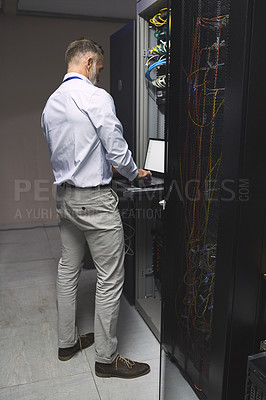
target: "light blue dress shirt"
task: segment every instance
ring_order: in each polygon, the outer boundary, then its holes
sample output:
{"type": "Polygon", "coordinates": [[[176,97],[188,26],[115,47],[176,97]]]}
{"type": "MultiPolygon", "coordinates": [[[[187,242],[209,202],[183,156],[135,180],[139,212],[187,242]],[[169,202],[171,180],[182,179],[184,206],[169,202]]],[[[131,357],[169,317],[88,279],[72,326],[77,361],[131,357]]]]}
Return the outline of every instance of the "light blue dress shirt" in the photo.
{"type": "Polygon", "coordinates": [[[135,179],[138,172],[130,151],[124,138],[122,125],[116,116],[114,103],[112,97],[103,89],[96,87],[83,75],[76,73],[67,73],[64,78],[65,79],[75,76],[82,79],[72,79],[62,83],[58,89],[51,95],[46,104],[41,119],[41,124],[50,152],[52,169],[55,177],[55,184],[59,185],[66,182],[78,187],[91,187],[108,184],[112,178],[112,165],[122,175],[131,180],[135,179]]]}

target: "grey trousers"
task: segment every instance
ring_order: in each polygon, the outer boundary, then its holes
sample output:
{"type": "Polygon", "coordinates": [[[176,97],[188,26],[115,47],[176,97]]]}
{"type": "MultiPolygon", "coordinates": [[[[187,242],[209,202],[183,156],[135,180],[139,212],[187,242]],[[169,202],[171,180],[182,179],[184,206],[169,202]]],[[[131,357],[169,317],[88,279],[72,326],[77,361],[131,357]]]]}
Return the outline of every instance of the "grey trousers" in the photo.
{"type": "Polygon", "coordinates": [[[87,241],[97,272],[94,328],[95,340],[95,360],[104,363],[111,363],[117,355],[117,341],[116,332],[120,301],[124,279],[124,237],[122,224],[119,212],[117,208],[118,196],[110,187],[85,189],[57,187],[57,210],[61,221],[60,226],[62,249],[62,256],[58,265],[57,290],[58,324],[58,340],[60,348],[72,347],[77,342],[78,338],[76,323],[76,299],[78,283],[87,241]]]}

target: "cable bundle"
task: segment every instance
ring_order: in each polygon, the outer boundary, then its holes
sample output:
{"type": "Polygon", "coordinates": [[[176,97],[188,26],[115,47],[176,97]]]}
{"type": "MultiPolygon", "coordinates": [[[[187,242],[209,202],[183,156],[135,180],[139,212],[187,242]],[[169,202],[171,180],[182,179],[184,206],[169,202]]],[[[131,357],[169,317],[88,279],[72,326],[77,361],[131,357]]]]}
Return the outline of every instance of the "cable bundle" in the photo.
{"type": "MultiPolygon", "coordinates": [[[[212,331],[212,320],[213,316],[216,259],[219,206],[219,180],[222,161],[223,109],[225,98],[225,68],[227,45],[226,41],[229,16],[227,14],[211,18],[199,16],[195,18],[191,32],[187,65],[182,67],[186,75],[187,86],[184,90],[184,102],[181,106],[183,114],[182,123],[186,130],[186,136],[184,146],[179,157],[179,169],[181,190],[184,210],[184,240],[185,248],[183,284],[179,285],[176,294],[176,313],[179,323],[179,332],[182,351],[187,352],[191,349],[193,365],[206,377],[208,373],[208,354],[212,331]]],[[[208,7],[213,7],[210,0],[208,7]]]]}
{"type": "Polygon", "coordinates": [[[163,75],[158,78],[153,80],[152,79],[152,83],[155,87],[160,88],[165,88],[166,86],[166,75],[163,75]]]}
{"type": "Polygon", "coordinates": [[[150,73],[153,69],[158,67],[164,64],[166,64],[166,59],[161,59],[163,60],[160,60],[152,64],[147,70],[145,74],[145,77],[151,82],[153,82],[153,80],[150,76],[150,73]]]}
{"type": "Polygon", "coordinates": [[[154,17],[150,19],[150,23],[155,26],[156,30],[154,34],[157,40],[157,45],[152,47],[147,50],[147,54],[145,66],[146,66],[145,78],[154,86],[160,89],[164,89],[166,86],[166,80],[165,69],[163,69],[163,74],[162,71],[158,72],[161,67],[166,65],[167,53],[168,52],[167,33],[168,12],[167,8],[162,8],[154,17]],[[156,77],[152,78],[151,73],[153,70],[156,71],[156,77]]]}
{"type": "Polygon", "coordinates": [[[166,24],[167,22],[167,8],[164,8],[160,10],[154,17],[150,19],[150,23],[157,27],[160,27],[166,24]]]}

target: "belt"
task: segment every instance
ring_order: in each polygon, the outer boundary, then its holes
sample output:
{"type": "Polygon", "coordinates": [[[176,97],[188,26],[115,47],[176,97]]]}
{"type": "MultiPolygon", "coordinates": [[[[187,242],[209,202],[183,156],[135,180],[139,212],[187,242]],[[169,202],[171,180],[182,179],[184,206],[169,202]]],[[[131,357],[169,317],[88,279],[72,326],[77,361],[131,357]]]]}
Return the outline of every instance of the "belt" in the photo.
{"type": "Polygon", "coordinates": [[[60,185],[58,186],[66,188],[81,189],[83,190],[88,189],[102,189],[110,187],[110,184],[103,185],[99,185],[92,187],[77,187],[66,182],[64,182],[60,185]]]}

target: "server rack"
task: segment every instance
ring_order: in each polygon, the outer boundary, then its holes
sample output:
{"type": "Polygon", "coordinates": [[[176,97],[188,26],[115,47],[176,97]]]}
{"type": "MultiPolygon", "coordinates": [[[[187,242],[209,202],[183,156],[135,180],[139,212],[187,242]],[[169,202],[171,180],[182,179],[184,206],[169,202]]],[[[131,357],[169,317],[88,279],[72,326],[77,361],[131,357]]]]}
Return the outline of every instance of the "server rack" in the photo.
{"type": "Polygon", "coordinates": [[[262,352],[248,357],[247,375],[246,384],[245,400],[266,400],[266,352],[262,352]]]}
{"type": "MultiPolygon", "coordinates": [[[[124,134],[139,168],[143,167],[145,154],[149,137],[163,139],[165,130],[165,96],[159,96],[157,88],[150,83],[145,77],[147,54],[148,49],[155,47],[158,41],[154,35],[156,28],[149,21],[157,11],[166,5],[166,0],[141,0],[137,5],[138,16],[137,21],[133,21],[111,36],[111,93],[114,98],[118,117],[124,126],[124,134]]],[[[161,208],[158,203],[162,195],[162,191],[155,191],[131,194],[121,188],[114,180],[112,185],[120,197],[120,212],[124,226],[126,250],[125,267],[125,278],[124,293],[129,302],[136,305],[136,307],[158,339],[160,338],[161,315],[161,299],[160,290],[161,280],[160,267],[162,263],[162,233],[161,208]]],[[[156,77],[155,68],[151,74],[156,77]]],[[[164,94],[162,89],[159,94],[164,94]]]]}
{"type": "MultiPolygon", "coordinates": [[[[214,400],[244,399],[247,356],[259,350],[260,341],[265,340],[265,304],[260,303],[265,296],[265,198],[266,164],[265,149],[266,139],[264,123],[265,102],[264,98],[265,82],[262,78],[265,64],[265,56],[262,52],[263,40],[266,35],[262,2],[245,0],[240,3],[228,0],[185,0],[167,2],[172,15],[167,134],[167,171],[165,192],[166,208],[164,213],[166,262],[163,270],[162,347],[162,360],[166,352],[179,367],[199,398],[214,400]]],[[[162,366],[160,398],[166,400],[175,398],[175,388],[169,393],[170,377],[164,373],[162,366]]]]}
{"type": "MultiPolygon", "coordinates": [[[[117,116],[123,125],[123,134],[126,140],[134,158],[136,154],[136,91],[135,87],[136,65],[136,51],[135,47],[136,39],[136,21],[132,21],[110,36],[110,91],[115,103],[117,116]]],[[[119,207],[121,218],[123,223],[125,239],[125,277],[123,293],[131,305],[135,304],[135,224],[134,213],[131,212],[134,206],[130,198],[124,198],[119,191],[114,179],[113,187],[117,192],[120,198],[119,207]]]]}
{"type": "Polygon", "coordinates": [[[136,70],[136,50],[135,46],[136,42],[136,21],[132,21],[110,36],[110,91],[115,103],[117,115],[122,124],[124,129],[123,133],[134,158],[136,155],[136,86],[135,82],[136,70]]]}
{"type": "MultiPolygon", "coordinates": [[[[158,29],[150,19],[168,4],[166,0],[142,0],[137,3],[137,37],[136,52],[137,56],[136,93],[136,150],[137,165],[142,168],[149,138],[165,139],[165,101],[164,78],[161,78],[163,88],[154,85],[156,79],[165,74],[165,59],[166,47],[156,48],[160,42],[157,35],[158,29]],[[156,67],[152,69],[148,80],[147,71],[155,60],[160,62],[160,70],[156,67]]],[[[161,321],[161,273],[160,269],[162,264],[162,210],[159,204],[163,191],[150,191],[139,195],[134,198],[136,213],[135,265],[136,269],[136,307],[158,339],[160,339],[161,321]]],[[[161,21],[163,26],[167,26],[167,12],[161,21]]],[[[166,41],[166,30],[159,36],[166,41]]]]}

